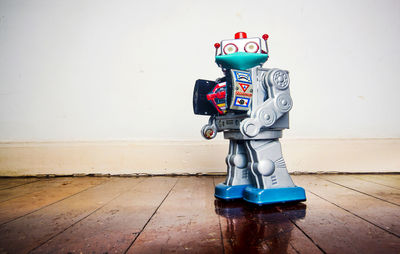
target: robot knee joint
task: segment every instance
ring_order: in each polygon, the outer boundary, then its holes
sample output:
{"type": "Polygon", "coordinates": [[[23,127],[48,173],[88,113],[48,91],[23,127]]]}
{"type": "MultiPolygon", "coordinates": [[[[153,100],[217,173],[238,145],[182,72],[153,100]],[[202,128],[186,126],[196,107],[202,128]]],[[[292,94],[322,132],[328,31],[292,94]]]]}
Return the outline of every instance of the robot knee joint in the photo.
{"type": "Polygon", "coordinates": [[[244,168],[246,167],[248,162],[245,154],[238,154],[231,156],[229,159],[230,163],[235,166],[239,168],[244,168]]]}
{"type": "Polygon", "coordinates": [[[275,169],[275,165],[273,161],[268,159],[264,159],[266,160],[262,160],[254,164],[254,169],[262,175],[264,176],[268,176],[272,174],[274,174],[273,173],[275,169]]]}

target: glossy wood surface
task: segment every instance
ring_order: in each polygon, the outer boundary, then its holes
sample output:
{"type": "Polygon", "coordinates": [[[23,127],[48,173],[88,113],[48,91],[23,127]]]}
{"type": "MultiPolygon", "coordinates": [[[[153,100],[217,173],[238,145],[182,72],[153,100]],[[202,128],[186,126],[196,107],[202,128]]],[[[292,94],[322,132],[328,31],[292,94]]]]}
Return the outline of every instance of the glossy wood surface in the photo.
{"type": "Polygon", "coordinates": [[[57,178],[35,182],[31,184],[23,185],[13,189],[7,189],[1,190],[0,193],[9,193],[13,190],[13,191],[9,198],[5,198],[6,201],[0,203],[0,225],[8,222],[47,206],[66,198],[68,198],[75,194],[95,186],[109,180],[108,178],[90,178],[86,179],[80,178],[57,178]],[[17,192],[21,191],[20,196],[17,192]]]}
{"type": "MultiPolygon", "coordinates": [[[[294,223],[296,220],[304,218],[306,215],[307,206],[303,203],[282,205],[283,206],[262,206],[250,205],[241,200],[229,202],[225,202],[220,200],[215,200],[215,211],[220,216],[221,224],[221,229],[223,240],[225,253],[323,253],[318,248],[294,223]],[[286,211],[291,211],[293,216],[290,220],[284,213],[286,211]]],[[[223,178],[216,178],[215,183],[223,181],[223,178]]]]}
{"type": "MultiPolygon", "coordinates": [[[[367,223],[379,228],[387,233],[379,233],[380,237],[386,235],[389,239],[392,233],[398,237],[400,236],[400,206],[373,197],[357,191],[356,190],[347,188],[342,185],[339,185],[321,178],[322,177],[308,176],[295,176],[294,181],[301,186],[306,186],[308,191],[322,200],[342,209],[364,221],[359,223],[367,223]]],[[[364,233],[374,238],[376,236],[369,231],[364,233]]],[[[365,243],[375,242],[372,238],[365,243]]],[[[358,241],[358,243],[362,243],[362,241],[358,241]]]]}
{"type": "Polygon", "coordinates": [[[293,177],[295,184],[306,188],[307,202],[266,206],[255,206],[242,201],[224,202],[213,197],[215,183],[223,182],[224,177],[151,177],[123,178],[79,177],[10,179],[0,178],[0,253],[400,253],[400,175],[302,175],[293,177]]]}
{"type": "Polygon", "coordinates": [[[398,189],[400,189],[400,175],[377,175],[375,174],[371,175],[365,174],[367,175],[356,175],[354,176],[363,180],[380,184],[386,186],[398,189]]]}
{"type": "Polygon", "coordinates": [[[128,249],[132,242],[142,229],[157,208],[176,182],[177,178],[160,177],[154,178],[147,178],[102,207],[85,219],[80,221],[72,226],[62,233],[53,238],[40,247],[35,250],[34,253],[54,253],[59,251],[73,253],[103,253],[105,249],[110,253],[121,253],[128,249]],[[68,241],[68,245],[64,244],[68,241]]]}
{"type": "MultiPolygon", "coordinates": [[[[340,185],[353,190],[373,197],[388,202],[392,203],[396,205],[400,205],[400,189],[398,189],[373,182],[369,181],[365,181],[359,178],[355,175],[351,176],[347,175],[325,175],[320,177],[338,185],[340,185]]],[[[400,188],[400,181],[399,179],[398,184],[400,188]]],[[[375,178],[371,178],[374,180],[375,178]]]]}
{"type": "Polygon", "coordinates": [[[219,222],[218,217],[215,212],[213,195],[214,191],[213,179],[210,177],[183,177],[178,180],[177,184],[165,200],[149,223],[144,229],[128,251],[128,253],[180,253],[184,252],[191,253],[222,253],[223,249],[219,222]]]}
{"type": "Polygon", "coordinates": [[[37,178],[0,178],[0,190],[11,188],[12,188],[23,185],[38,181],[40,180],[37,178]]]}

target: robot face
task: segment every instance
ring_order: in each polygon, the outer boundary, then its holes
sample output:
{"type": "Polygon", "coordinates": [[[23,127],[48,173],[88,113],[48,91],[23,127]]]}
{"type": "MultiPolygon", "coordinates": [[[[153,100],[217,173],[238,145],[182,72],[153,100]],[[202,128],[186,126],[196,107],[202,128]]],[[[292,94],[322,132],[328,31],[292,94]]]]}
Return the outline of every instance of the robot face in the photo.
{"type": "Polygon", "coordinates": [[[231,40],[225,40],[221,41],[222,55],[227,55],[232,54],[237,52],[256,53],[261,53],[261,39],[256,37],[254,38],[237,39],[231,40]]]}
{"type": "Polygon", "coordinates": [[[267,51],[261,50],[261,39],[256,37],[254,38],[247,38],[247,34],[243,32],[239,32],[235,34],[235,39],[231,40],[223,40],[220,45],[219,43],[214,44],[216,51],[216,57],[215,55],[216,62],[221,68],[225,69],[229,69],[246,70],[254,67],[258,65],[262,65],[268,58],[268,50],[267,43],[268,35],[266,34],[262,36],[265,42],[265,46],[267,51]],[[221,47],[221,54],[217,55],[219,47],[221,47]]]}

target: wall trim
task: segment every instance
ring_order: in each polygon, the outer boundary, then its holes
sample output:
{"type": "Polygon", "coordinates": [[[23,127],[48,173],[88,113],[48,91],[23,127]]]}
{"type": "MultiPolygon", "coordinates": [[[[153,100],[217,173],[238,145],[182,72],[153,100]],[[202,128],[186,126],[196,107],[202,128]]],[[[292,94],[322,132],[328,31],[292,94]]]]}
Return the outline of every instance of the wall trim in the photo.
{"type": "MultiPolygon", "coordinates": [[[[205,141],[109,141],[87,142],[76,141],[66,142],[0,142],[0,176],[66,175],[93,174],[127,175],[146,174],[216,174],[225,172],[225,157],[228,149],[227,140],[219,140],[205,141]]],[[[400,172],[400,139],[282,139],[283,151],[290,173],[316,173],[320,172],[357,173],[400,172]]]]}

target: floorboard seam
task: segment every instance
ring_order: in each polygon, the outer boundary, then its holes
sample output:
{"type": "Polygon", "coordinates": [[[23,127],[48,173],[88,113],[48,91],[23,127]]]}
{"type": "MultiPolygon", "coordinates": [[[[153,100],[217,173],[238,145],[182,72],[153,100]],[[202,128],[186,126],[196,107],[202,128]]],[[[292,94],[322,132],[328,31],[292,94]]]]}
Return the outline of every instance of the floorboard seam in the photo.
{"type": "Polygon", "coordinates": [[[104,184],[110,181],[105,181],[101,183],[93,186],[91,186],[85,189],[71,195],[62,199],[58,200],[54,202],[39,208],[35,210],[25,214],[17,217],[6,222],[0,224],[0,227],[4,226],[4,225],[16,220],[23,217],[33,213],[50,206],[55,204],[64,200],[72,197],[90,189],[101,185],[104,184]]]}
{"type": "Polygon", "coordinates": [[[292,243],[289,242],[289,245],[294,249],[296,253],[300,254],[300,252],[294,247],[292,243]]]}
{"type": "MultiPolygon", "coordinates": [[[[15,196],[5,200],[0,201],[0,204],[14,199],[27,195],[29,195],[36,192],[41,191],[42,190],[38,190],[36,191],[30,192],[15,196]]],[[[39,181],[41,180],[37,180],[37,181],[32,182],[24,184],[23,184],[16,186],[8,188],[7,188],[0,190],[0,191],[13,188],[16,187],[22,186],[27,184],[34,183],[39,181]]]]}
{"type": "Polygon", "coordinates": [[[295,221],[294,221],[288,216],[280,209],[277,210],[279,211],[286,217],[287,217],[290,222],[297,228],[312,242],[322,253],[326,254],[326,253],[321,246],[318,245],[306,232],[295,223],[295,221]]]}
{"type": "Polygon", "coordinates": [[[377,182],[370,180],[365,179],[357,177],[358,176],[352,176],[360,180],[362,180],[368,182],[373,183],[384,186],[398,190],[400,190],[400,188],[398,188],[391,186],[387,185],[377,182]]]}
{"type": "Polygon", "coordinates": [[[374,226],[379,228],[392,235],[397,236],[395,237],[400,238],[400,236],[393,232],[389,231],[383,227],[380,226],[358,215],[354,213],[349,210],[342,207],[320,196],[313,192],[308,190],[308,192],[309,192],[318,197],[328,202],[345,211],[367,222],[374,226]]]}
{"type": "MultiPolygon", "coordinates": [[[[218,220],[219,224],[220,233],[222,248],[222,253],[225,254],[225,249],[224,245],[223,236],[221,222],[221,216],[217,215],[218,216],[218,220]]],[[[214,189],[216,185],[215,182],[215,177],[213,177],[213,181],[214,187],[214,189]]]]}
{"type": "MultiPolygon", "coordinates": [[[[39,190],[41,189],[34,191],[26,193],[16,196],[10,198],[5,200],[0,201],[0,204],[11,200],[16,199],[20,197],[21,197],[32,194],[38,192],[42,191],[44,190],[39,190]]],[[[33,183],[40,181],[41,180],[36,180],[38,181],[30,182],[33,183]]],[[[23,185],[15,186],[18,187],[26,184],[21,184],[23,185]]],[[[29,184],[30,184],[30,183],[26,183],[29,184]]],[[[9,187],[12,188],[14,187],[9,187]]],[[[48,188],[47,186],[46,188],[48,188]]]]}
{"type": "Polygon", "coordinates": [[[8,201],[22,197],[28,195],[32,194],[36,192],[40,192],[40,190],[36,191],[35,191],[27,193],[12,197],[8,199],[0,201],[0,204],[8,201]]]}
{"type": "Polygon", "coordinates": [[[390,201],[388,201],[378,197],[372,195],[358,190],[341,184],[335,182],[328,179],[322,178],[320,179],[322,179],[332,183],[340,186],[357,192],[368,196],[385,202],[398,206],[400,206],[400,205],[397,204],[390,201]]]}
{"type": "Polygon", "coordinates": [[[3,190],[14,188],[29,184],[34,183],[40,181],[39,179],[31,182],[25,183],[10,187],[5,187],[7,188],[0,189],[0,191],[3,190]]]}
{"type": "Polygon", "coordinates": [[[39,245],[30,250],[28,253],[30,253],[35,250],[39,248],[53,239],[67,230],[75,225],[88,217],[104,207],[105,206],[114,200],[122,195],[127,191],[129,191],[133,189],[138,185],[144,181],[146,179],[143,179],[143,180],[133,185],[132,187],[125,191],[122,191],[116,195],[107,202],[101,206],[97,208],[91,212],[87,215],[73,223],[72,224],[61,231],[52,236],[48,239],[39,245]]]}
{"type": "Polygon", "coordinates": [[[124,254],[126,254],[133,245],[134,243],[140,235],[144,230],[148,224],[157,212],[161,206],[167,198],[178,182],[179,181],[179,177],[164,198],[158,206],[150,217],[147,221],[143,227],[134,238],[133,240],[125,251],[124,254]]]}

